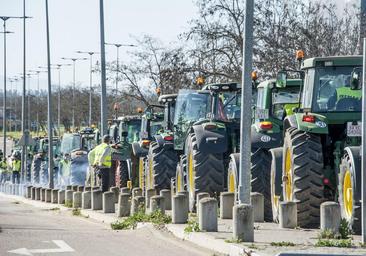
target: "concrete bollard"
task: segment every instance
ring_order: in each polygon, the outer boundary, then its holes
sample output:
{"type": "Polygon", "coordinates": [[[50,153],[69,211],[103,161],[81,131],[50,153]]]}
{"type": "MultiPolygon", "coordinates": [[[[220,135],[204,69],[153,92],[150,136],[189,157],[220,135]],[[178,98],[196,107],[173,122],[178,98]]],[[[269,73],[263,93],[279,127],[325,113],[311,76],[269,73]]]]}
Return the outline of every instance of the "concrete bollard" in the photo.
{"type": "Polygon", "coordinates": [[[165,199],[164,197],[159,195],[154,195],[156,196],[152,196],[150,200],[150,212],[154,212],[155,211],[160,210],[161,213],[165,214],[165,199]]]}
{"type": "Polygon", "coordinates": [[[45,190],[45,202],[50,203],[51,203],[52,189],[49,188],[45,190]]]}
{"type": "Polygon", "coordinates": [[[125,217],[129,216],[131,211],[131,207],[130,194],[128,193],[121,193],[120,195],[119,193],[118,208],[117,213],[117,217],[125,217]]]}
{"type": "Polygon", "coordinates": [[[279,206],[279,224],[280,228],[295,228],[297,225],[297,206],[296,202],[281,202],[279,206]]]}
{"type": "Polygon", "coordinates": [[[91,186],[87,186],[84,188],[84,192],[87,191],[92,191],[92,187],[91,186]]]}
{"type": "Polygon", "coordinates": [[[26,198],[30,198],[31,200],[32,196],[32,192],[33,186],[27,186],[27,189],[26,198]]]}
{"type": "Polygon", "coordinates": [[[108,191],[103,193],[103,212],[106,213],[114,213],[115,211],[115,196],[114,192],[113,192],[108,191]]]}
{"type": "Polygon", "coordinates": [[[103,209],[102,198],[102,191],[100,190],[95,190],[91,192],[91,209],[94,210],[101,210],[103,209]]]}
{"type": "Polygon", "coordinates": [[[58,194],[59,190],[58,189],[54,189],[52,190],[51,199],[51,203],[56,204],[58,203],[58,194]]]}
{"type": "Polygon", "coordinates": [[[82,192],[82,204],[81,208],[84,209],[90,209],[91,207],[91,191],[86,191],[82,192]]]}
{"type": "Polygon", "coordinates": [[[66,188],[66,190],[72,190],[72,185],[67,185],[66,188]]]}
{"type": "Polygon", "coordinates": [[[31,190],[31,199],[34,200],[35,200],[36,196],[36,187],[32,187],[31,190]]]}
{"type": "Polygon", "coordinates": [[[117,187],[112,187],[109,189],[111,190],[109,191],[114,193],[114,203],[118,203],[119,192],[119,188],[117,187]]]}
{"type": "Polygon", "coordinates": [[[323,230],[331,230],[336,233],[339,231],[340,224],[341,218],[341,214],[340,207],[338,203],[329,201],[330,202],[325,202],[321,204],[320,209],[320,229],[323,230]]]}
{"type": "Polygon", "coordinates": [[[65,193],[65,203],[66,205],[71,207],[73,203],[73,195],[74,191],[72,190],[67,190],[65,193]]]}
{"type": "Polygon", "coordinates": [[[156,195],[156,190],[154,189],[147,189],[145,195],[145,203],[146,211],[149,211],[150,209],[150,201],[151,197],[156,195]]]}
{"type": "Polygon", "coordinates": [[[46,196],[45,191],[46,193],[46,188],[41,188],[40,200],[44,202],[46,201],[46,197],[44,196],[46,196]]]}
{"type": "Polygon", "coordinates": [[[190,206],[189,208],[189,192],[187,191],[181,191],[179,192],[178,193],[178,194],[186,196],[185,197],[186,207],[189,213],[190,206]]]}
{"type": "Polygon", "coordinates": [[[187,200],[188,200],[186,196],[181,194],[178,194],[173,196],[172,205],[172,223],[175,224],[183,224],[187,223],[188,219],[188,213],[187,200]]]}
{"type": "Polygon", "coordinates": [[[198,217],[199,213],[199,208],[198,206],[201,199],[205,198],[209,198],[210,196],[210,194],[206,192],[199,192],[201,193],[197,193],[196,198],[196,212],[198,217]]]}
{"type": "Polygon", "coordinates": [[[70,190],[74,190],[72,191],[76,192],[78,191],[78,185],[72,185],[72,189],[70,190]]]}
{"type": "Polygon", "coordinates": [[[80,208],[82,205],[82,192],[78,191],[76,192],[74,192],[73,195],[73,208],[80,208]]]}
{"type": "Polygon", "coordinates": [[[141,196],[136,196],[132,198],[131,206],[131,210],[130,215],[133,215],[141,210],[144,211],[145,197],[141,196]]]}
{"type": "Polygon", "coordinates": [[[247,204],[238,204],[233,207],[233,238],[237,240],[240,240],[244,242],[254,242],[254,227],[253,208],[251,205],[247,204]]]}
{"type": "Polygon", "coordinates": [[[251,204],[253,208],[254,223],[255,222],[264,222],[264,198],[263,194],[257,192],[253,192],[250,196],[251,196],[251,204]]]}
{"type": "Polygon", "coordinates": [[[58,193],[58,204],[65,204],[65,190],[59,190],[58,193]]]}
{"type": "Polygon", "coordinates": [[[78,186],[77,189],[78,192],[84,192],[84,186],[78,186]]]}
{"type": "Polygon", "coordinates": [[[141,196],[142,196],[142,189],[140,188],[133,188],[132,191],[132,197],[141,196]]]}
{"type": "Polygon", "coordinates": [[[171,191],[167,189],[164,189],[160,191],[160,196],[163,196],[164,197],[165,205],[165,210],[170,210],[172,209],[171,202],[172,198],[171,195],[171,191]]]}
{"type": "Polygon", "coordinates": [[[131,190],[127,187],[122,187],[124,188],[121,188],[120,192],[123,193],[131,194],[131,190]]]}
{"type": "Polygon", "coordinates": [[[233,217],[233,207],[235,203],[235,194],[231,192],[222,192],[220,196],[220,218],[223,219],[232,219],[233,217]]]}
{"type": "Polygon", "coordinates": [[[101,187],[99,186],[95,186],[97,187],[93,187],[92,186],[91,191],[93,191],[101,190],[101,187]]]}
{"type": "Polygon", "coordinates": [[[199,222],[199,226],[200,230],[210,232],[217,232],[218,228],[217,208],[218,208],[217,204],[217,200],[214,198],[205,197],[207,198],[200,199],[199,203],[198,204],[198,208],[199,216],[198,214],[199,222]]]}

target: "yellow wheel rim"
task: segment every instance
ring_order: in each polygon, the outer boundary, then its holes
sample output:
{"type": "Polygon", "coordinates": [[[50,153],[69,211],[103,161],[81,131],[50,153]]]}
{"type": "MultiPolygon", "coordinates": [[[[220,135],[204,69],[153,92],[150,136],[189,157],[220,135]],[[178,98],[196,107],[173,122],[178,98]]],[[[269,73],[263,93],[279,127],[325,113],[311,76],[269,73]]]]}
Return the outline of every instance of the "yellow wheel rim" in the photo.
{"type": "Polygon", "coordinates": [[[229,171],[229,181],[228,188],[228,192],[230,192],[234,193],[235,191],[235,177],[232,171],[230,169],[229,171]]]}
{"type": "Polygon", "coordinates": [[[289,148],[288,147],[286,151],[285,162],[285,173],[286,177],[285,184],[285,191],[286,201],[292,201],[293,197],[292,192],[293,191],[292,186],[292,172],[291,153],[289,148]]]}
{"type": "Polygon", "coordinates": [[[178,173],[177,180],[177,192],[181,192],[182,191],[181,187],[182,189],[182,179],[180,173],[178,173]]]}
{"type": "Polygon", "coordinates": [[[353,194],[352,185],[351,174],[349,170],[347,170],[344,177],[343,184],[343,200],[344,204],[345,212],[348,218],[351,218],[353,213],[353,194]]]}
{"type": "Polygon", "coordinates": [[[153,170],[153,162],[151,158],[149,161],[149,171],[148,180],[149,188],[154,188],[153,170]]]}
{"type": "Polygon", "coordinates": [[[143,173],[144,169],[143,164],[143,158],[139,158],[139,186],[142,190],[144,187],[144,177],[143,173]]]}
{"type": "Polygon", "coordinates": [[[273,210],[276,212],[278,212],[280,199],[280,196],[276,195],[275,192],[275,179],[274,172],[272,172],[271,175],[271,188],[272,202],[273,210]]]}
{"type": "Polygon", "coordinates": [[[195,190],[195,186],[194,181],[195,173],[193,161],[193,156],[191,152],[190,151],[188,158],[188,165],[189,175],[190,193],[193,194],[195,190]]]}

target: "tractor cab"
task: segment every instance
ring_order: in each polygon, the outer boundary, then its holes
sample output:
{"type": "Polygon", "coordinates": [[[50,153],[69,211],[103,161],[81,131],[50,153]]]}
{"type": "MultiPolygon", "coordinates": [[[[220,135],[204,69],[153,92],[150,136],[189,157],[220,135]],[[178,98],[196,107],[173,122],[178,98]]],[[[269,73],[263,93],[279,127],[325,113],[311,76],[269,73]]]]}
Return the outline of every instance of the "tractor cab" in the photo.
{"type": "Polygon", "coordinates": [[[164,118],[163,127],[165,131],[173,131],[173,122],[174,116],[175,106],[177,95],[178,94],[166,94],[168,95],[164,95],[160,96],[158,100],[159,104],[163,105],[164,107],[164,118]]]}

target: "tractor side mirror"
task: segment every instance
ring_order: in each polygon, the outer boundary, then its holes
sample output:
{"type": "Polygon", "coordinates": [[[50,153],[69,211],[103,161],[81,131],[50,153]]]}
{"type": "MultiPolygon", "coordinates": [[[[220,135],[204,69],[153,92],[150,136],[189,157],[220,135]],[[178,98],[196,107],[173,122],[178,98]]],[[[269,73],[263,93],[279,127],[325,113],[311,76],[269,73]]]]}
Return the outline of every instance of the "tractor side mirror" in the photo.
{"type": "Polygon", "coordinates": [[[362,72],[361,68],[355,68],[352,73],[351,75],[350,88],[353,90],[360,90],[362,87],[362,72]]]}
{"type": "Polygon", "coordinates": [[[278,71],[276,82],[276,87],[278,87],[282,88],[286,87],[287,77],[287,72],[285,71],[280,71],[279,73],[278,71]]]}

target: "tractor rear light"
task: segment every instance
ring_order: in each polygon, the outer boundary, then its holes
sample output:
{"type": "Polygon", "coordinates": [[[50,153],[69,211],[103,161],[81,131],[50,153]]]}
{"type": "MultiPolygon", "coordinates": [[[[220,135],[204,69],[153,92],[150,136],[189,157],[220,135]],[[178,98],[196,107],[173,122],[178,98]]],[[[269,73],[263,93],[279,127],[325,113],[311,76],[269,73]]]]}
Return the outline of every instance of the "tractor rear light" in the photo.
{"type": "Polygon", "coordinates": [[[217,128],[217,125],[213,123],[208,123],[210,124],[206,124],[204,127],[205,130],[213,130],[217,128]]]}
{"type": "Polygon", "coordinates": [[[266,121],[261,122],[259,123],[259,127],[262,129],[269,130],[267,129],[272,129],[273,125],[272,122],[266,121]]]}
{"type": "Polygon", "coordinates": [[[315,116],[309,115],[304,115],[302,119],[303,122],[315,123],[315,116]]]}
{"type": "Polygon", "coordinates": [[[324,178],[323,181],[324,186],[325,185],[329,185],[330,184],[330,180],[328,178],[324,178]]]}
{"type": "Polygon", "coordinates": [[[169,135],[167,136],[165,136],[164,139],[166,141],[172,141],[173,140],[173,136],[169,135]]]}
{"type": "Polygon", "coordinates": [[[142,146],[146,146],[145,147],[149,146],[150,142],[150,140],[142,140],[142,146]]]}

